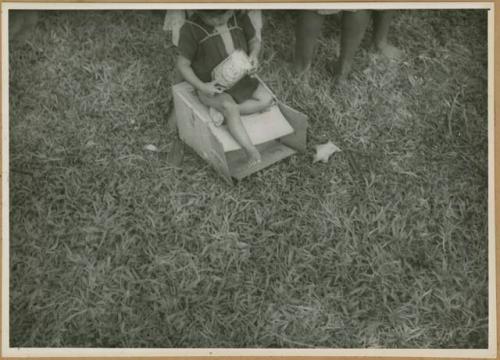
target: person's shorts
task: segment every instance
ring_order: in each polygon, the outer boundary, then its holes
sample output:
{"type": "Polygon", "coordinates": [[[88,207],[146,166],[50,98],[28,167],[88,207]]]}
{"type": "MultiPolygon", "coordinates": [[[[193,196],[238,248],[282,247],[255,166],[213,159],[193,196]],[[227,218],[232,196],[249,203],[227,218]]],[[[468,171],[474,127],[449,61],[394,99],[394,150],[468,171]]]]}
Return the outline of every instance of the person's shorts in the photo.
{"type": "Polygon", "coordinates": [[[239,104],[249,99],[251,99],[257,88],[260,82],[255,78],[251,77],[247,75],[237,82],[234,86],[224,92],[228,94],[239,104]]]}
{"type": "MultiPolygon", "coordinates": [[[[344,10],[317,10],[317,13],[321,15],[328,15],[337,14],[343,11],[344,10]]],[[[350,10],[348,11],[354,12],[357,10],[350,10]]]]}

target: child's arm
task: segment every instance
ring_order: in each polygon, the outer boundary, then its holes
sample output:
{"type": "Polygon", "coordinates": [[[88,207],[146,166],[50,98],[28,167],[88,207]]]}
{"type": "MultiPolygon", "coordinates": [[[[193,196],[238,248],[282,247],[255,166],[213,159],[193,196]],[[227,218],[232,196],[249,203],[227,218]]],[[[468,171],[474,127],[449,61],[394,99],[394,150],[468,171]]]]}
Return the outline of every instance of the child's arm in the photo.
{"type": "Polygon", "coordinates": [[[258,59],[261,48],[261,44],[260,35],[251,20],[248,13],[242,16],[241,21],[242,28],[246,38],[248,42],[249,56],[250,61],[253,67],[252,73],[256,72],[259,63],[258,59]]]}
{"type": "Polygon", "coordinates": [[[248,47],[249,45],[249,56],[258,59],[259,54],[261,49],[261,42],[257,37],[253,37],[249,42],[248,47]]]}
{"type": "Polygon", "coordinates": [[[181,55],[178,56],[177,66],[183,77],[189,83],[198,90],[208,95],[212,96],[223,92],[223,88],[215,84],[215,82],[204,83],[197,77],[193,70],[191,66],[191,61],[181,55]]]}
{"type": "Polygon", "coordinates": [[[259,61],[258,58],[260,51],[261,47],[261,43],[259,39],[255,37],[250,40],[248,44],[249,50],[249,59],[252,66],[252,71],[251,69],[250,74],[253,74],[257,72],[257,69],[259,65],[259,61]]]}

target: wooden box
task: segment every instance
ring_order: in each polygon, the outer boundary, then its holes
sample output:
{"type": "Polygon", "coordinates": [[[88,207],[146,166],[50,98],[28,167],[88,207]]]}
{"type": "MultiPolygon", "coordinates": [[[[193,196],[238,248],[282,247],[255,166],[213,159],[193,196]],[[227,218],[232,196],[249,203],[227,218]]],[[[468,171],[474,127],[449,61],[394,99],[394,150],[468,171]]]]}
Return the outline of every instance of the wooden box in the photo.
{"type": "MultiPolygon", "coordinates": [[[[307,116],[284,104],[279,102],[267,111],[242,117],[242,121],[252,142],[258,149],[262,156],[262,162],[250,169],[246,165],[246,154],[239,144],[235,141],[225,125],[218,127],[213,124],[209,116],[208,108],[200,102],[193,87],[185,81],[173,86],[173,92],[176,120],[180,138],[215,169],[227,182],[232,183],[232,178],[241,179],[297,152],[304,152],[306,148],[306,131],[308,123],[307,116]]],[[[272,95],[270,90],[266,88],[272,95]]]]}

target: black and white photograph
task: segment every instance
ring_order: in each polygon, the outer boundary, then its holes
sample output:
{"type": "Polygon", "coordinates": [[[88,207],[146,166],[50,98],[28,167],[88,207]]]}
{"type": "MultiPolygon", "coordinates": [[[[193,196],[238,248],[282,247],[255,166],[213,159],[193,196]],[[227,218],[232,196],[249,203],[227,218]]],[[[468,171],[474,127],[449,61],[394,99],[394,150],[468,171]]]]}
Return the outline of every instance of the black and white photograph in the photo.
{"type": "Polygon", "coordinates": [[[491,209],[492,181],[491,32],[493,5],[472,4],[377,7],[375,2],[338,7],[333,3],[266,6],[233,4],[147,4],[57,5],[6,3],[2,5],[4,60],[3,88],[7,90],[3,106],[3,243],[4,271],[3,354],[37,354],[32,350],[97,349],[197,349],[242,350],[282,350],[325,351],[329,349],[371,351],[409,349],[434,351],[463,350],[469,356],[496,356],[494,285],[491,209]]]}

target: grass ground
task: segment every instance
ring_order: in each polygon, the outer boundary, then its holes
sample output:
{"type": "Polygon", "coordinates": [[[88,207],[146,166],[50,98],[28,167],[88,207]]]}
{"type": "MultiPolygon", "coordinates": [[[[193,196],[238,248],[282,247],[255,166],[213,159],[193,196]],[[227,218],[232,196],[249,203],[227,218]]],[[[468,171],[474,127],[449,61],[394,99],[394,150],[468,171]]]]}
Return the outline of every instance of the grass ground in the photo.
{"type": "Polygon", "coordinates": [[[406,53],[402,62],[394,65],[369,52],[365,40],[347,86],[334,90],[325,68],[337,54],[340,21],[332,16],[324,32],[308,86],[298,81],[288,70],[293,41],[293,14],[284,11],[267,13],[261,76],[282,100],[310,116],[309,154],[291,157],[230,187],[192,152],[187,152],[181,168],[170,167],[166,161],[173,137],[166,127],[174,54],[162,29],[162,13],[117,11],[47,12],[26,45],[11,44],[10,63],[10,298],[11,347],[330,347],[487,348],[487,32],[485,11],[401,11],[395,19],[391,40],[406,53]],[[326,164],[312,164],[313,145],[331,140],[343,149],[326,164]],[[149,152],[142,147],[153,143],[161,151],[149,152]]]}

